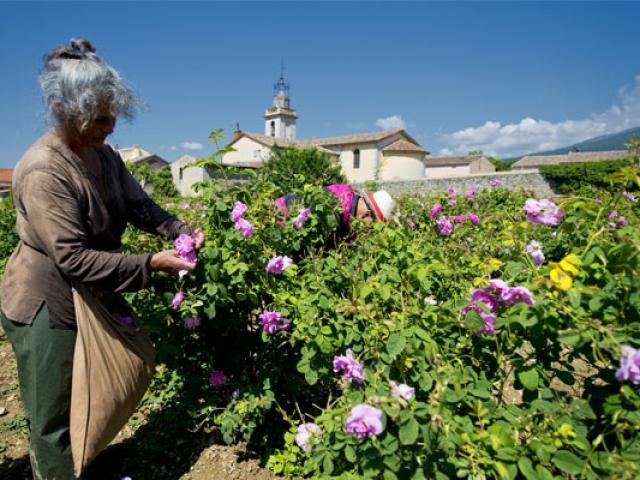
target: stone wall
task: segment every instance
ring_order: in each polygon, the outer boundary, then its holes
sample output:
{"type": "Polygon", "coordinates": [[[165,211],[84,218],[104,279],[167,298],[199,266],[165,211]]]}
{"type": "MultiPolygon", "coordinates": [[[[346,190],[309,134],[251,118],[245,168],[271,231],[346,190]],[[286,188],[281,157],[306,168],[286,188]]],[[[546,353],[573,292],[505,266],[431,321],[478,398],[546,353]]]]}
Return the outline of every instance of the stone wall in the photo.
{"type": "MultiPolygon", "coordinates": [[[[469,191],[472,185],[476,184],[483,188],[491,188],[490,183],[492,179],[499,179],[504,187],[512,189],[522,189],[534,192],[538,198],[543,198],[554,194],[551,184],[535,169],[531,170],[496,172],[488,174],[481,174],[470,176],[415,180],[381,181],[375,182],[375,189],[384,189],[393,195],[415,192],[424,193],[439,193],[446,192],[448,188],[453,187],[461,193],[465,193],[469,191]]],[[[368,191],[372,190],[369,183],[355,183],[354,188],[368,191]]]]}

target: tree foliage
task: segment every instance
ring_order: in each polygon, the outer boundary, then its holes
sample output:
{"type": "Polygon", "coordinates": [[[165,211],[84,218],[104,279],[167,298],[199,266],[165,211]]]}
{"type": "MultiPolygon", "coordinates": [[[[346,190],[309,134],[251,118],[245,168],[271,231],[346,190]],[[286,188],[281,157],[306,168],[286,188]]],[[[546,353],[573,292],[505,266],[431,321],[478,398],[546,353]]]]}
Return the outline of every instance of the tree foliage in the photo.
{"type": "Polygon", "coordinates": [[[620,160],[574,163],[541,167],[540,172],[544,177],[553,182],[556,189],[561,193],[578,193],[595,188],[604,189],[609,189],[612,184],[612,179],[611,175],[625,167],[630,167],[633,163],[628,159],[620,160]]]}
{"type": "Polygon", "coordinates": [[[143,162],[139,163],[125,162],[127,167],[141,186],[147,191],[151,191],[154,198],[174,198],[180,196],[174,184],[170,167],[166,166],[159,169],[151,169],[148,164],[143,162]]]}
{"type": "Polygon", "coordinates": [[[336,183],[346,183],[346,179],[342,173],[340,166],[333,163],[327,154],[316,149],[287,148],[283,150],[277,150],[262,169],[262,176],[274,184],[280,194],[301,190],[306,183],[320,186],[336,183]]]}

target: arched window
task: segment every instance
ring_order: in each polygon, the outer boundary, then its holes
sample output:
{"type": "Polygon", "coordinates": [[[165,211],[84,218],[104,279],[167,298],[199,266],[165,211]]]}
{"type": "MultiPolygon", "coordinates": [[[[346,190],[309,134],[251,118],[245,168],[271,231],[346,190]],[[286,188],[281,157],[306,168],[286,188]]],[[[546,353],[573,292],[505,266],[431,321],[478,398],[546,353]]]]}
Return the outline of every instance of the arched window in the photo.
{"type": "Polygon", "coordinates": [[[271,131],[271,136],[274,137],[275,137],[275,121],[271,121],[270,123],[271,131]]]}
{"type": "Polygon", "coordinates": [[[353,168],[356,169],[360,168],[360,151],[359,149],[355,149],[353,153],[353,168]]]}

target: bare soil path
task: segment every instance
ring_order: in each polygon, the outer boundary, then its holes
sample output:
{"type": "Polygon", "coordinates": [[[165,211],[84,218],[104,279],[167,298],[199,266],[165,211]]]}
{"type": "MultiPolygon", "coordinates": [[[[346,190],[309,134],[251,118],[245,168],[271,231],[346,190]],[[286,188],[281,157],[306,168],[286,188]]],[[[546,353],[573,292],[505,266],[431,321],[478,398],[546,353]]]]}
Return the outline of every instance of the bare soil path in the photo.
{"type": "MultiPolygon", "coordinates": [[[[222,445],[218,431],[192,433],[175,425],[167,429],[167,415],[159,415],[150,408],[144,407],[134,414],[134,425],[128,424],[107,449],[96,459],[86,477],[91,480],[120,480],[128,476],[133,480],[269,480],[277,478],[272,472],[259,466],[259,460],[244,448],[222,445]]],[[[13,480],[31,479],[31,471],[28,458],[28,434],[22,408],[14,352],[0,327],[0,479],[13,480]]]]}

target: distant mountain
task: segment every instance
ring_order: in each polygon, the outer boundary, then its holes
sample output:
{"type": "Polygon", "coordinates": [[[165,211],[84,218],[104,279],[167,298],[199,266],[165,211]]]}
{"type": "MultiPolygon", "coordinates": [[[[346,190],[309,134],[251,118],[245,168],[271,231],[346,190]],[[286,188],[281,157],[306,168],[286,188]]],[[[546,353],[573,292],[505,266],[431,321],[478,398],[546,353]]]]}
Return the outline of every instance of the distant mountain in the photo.
{"type": "Polygon", "coordinates": [[[601,136],[586,140],[567,147],[541,152],[532,153],[528,155],[557,155],[566,154],[572,151],[576,150],[585,152],[594,151],[621,150],[626,150],[625,143],[635,137],[640,137],[640,127],[636,127],[620,132],[601,136]]]}

